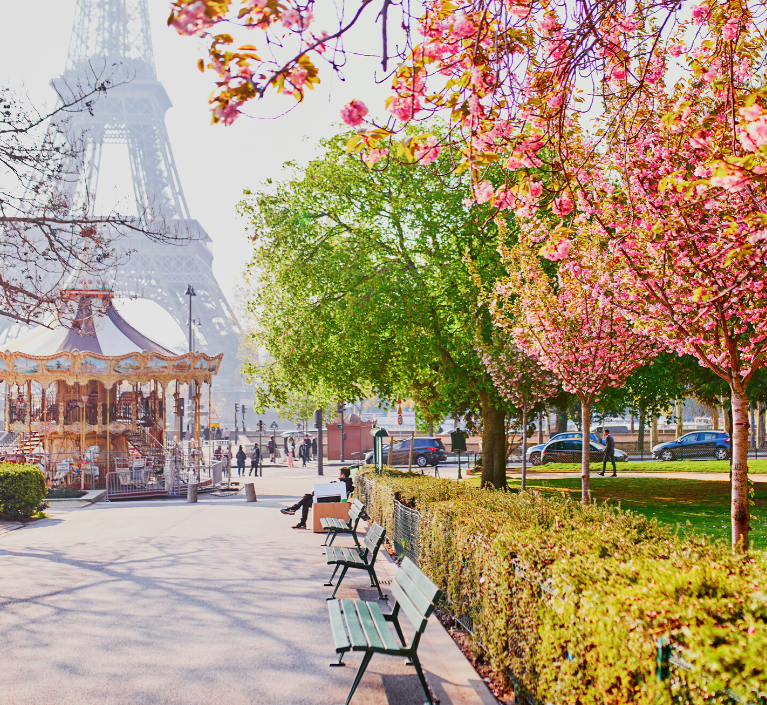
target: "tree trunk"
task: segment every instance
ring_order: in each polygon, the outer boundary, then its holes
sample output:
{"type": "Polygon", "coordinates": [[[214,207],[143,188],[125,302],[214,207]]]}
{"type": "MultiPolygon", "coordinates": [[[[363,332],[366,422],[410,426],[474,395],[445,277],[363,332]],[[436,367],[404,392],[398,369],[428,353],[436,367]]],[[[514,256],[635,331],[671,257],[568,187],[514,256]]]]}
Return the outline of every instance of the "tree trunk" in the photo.
{"type": "Polygon", "coordinates": [[[644,452],[645,423],[645,413],[643,409],[639,410],[638,426],[637,445],[637,449],[640,453],[644,452]]]}
{"type": "Polygon", "coordinates": [[[752,449],[756,447],[756,434],[753,432],[756,428],[754,410],[755,412],[755,405],[751,403],[749,405],[749,427],[750,431],[749,436],[749,445],[752,449]]]}
{"type": "Polygon", "coordinates": [[[481,483],[483,487],[490,485],[497,489],[506,488],[506,448],[505,415],[502,410],[494,406],[488,394],[481,391],[480,396],[482,416],[482,476],[481,483]]]}
{"type": "Polygon", "coordinates": [[[527,426],[527,410],[523,406],[522,413],[522,465],[521,486],[521,490],[526,490],[526,474],[527,466],[526,462],[527,442],[526,428],[527,426]]]}
{"type": "Polygon", "coordinates": [[[759,402],[757,407],[758,411],[757,415],[758,431],[758,448],[764,448],[765,442],[765,406],[763,402],[759,402]]]}
{"type": "Polygon", "coordinates": [[[433,437],[434,435],[434,427],[433,422],[430,422],[428,425],[428,432],[430,437],[433,437]]]}
{"type": "Polygon", "coordinates": [[[734,549],[745,551],[748,547],[749,519],[747,462],[749,425],[748,412],[749,404],[744,385],[737,381],[731,386],[731,406],[732,416],[731,451],[732,455],[731,468],[731,509],[732,543],[734,549]]]}
{"type": "Polygon", "coordinates": [[[562,408],[557,408],[555,433],[563,433],[567,431],[567,413],[566,409],[562,408]]]}
{"type": "Polygon", "coordinates": [[[719,409],[715,404],[710,410],[712,415],[713,423],[713,430],[717,431],[721,429],[719,429],[719,409]]]}
{"type": "Polygon", "coordinates": [[[630,419],[630,432],[632,435],[635,431],[635,418],[633,414],[631,414],[630,419]]]}
{"type": "Polygon", "coordinates": [[[544,434],[543,429],[543,414],[541,411],[538,415],[538,443],[541,444],[543,443],[544,434]]]}
{"type": "Polygon", "coordinates": [[[724,428],[725,432],[729,434],[732,439],[732,416],[731,409],[727,409],[724,405],[721,406],[724,424],[724,428]]]}
{"type": "Polygon", "coordinates": [[[676,414],[677,418],[676,427],[676,434],[677,438],[681,437],[684,433],[683,423],[684,403],[684,399],[676,401],[676,414]]]}
{"type": "Polygon", "coordinates": [[[658,432],[658,417],[653,415],[651,423],[651,439],[650,443],[651,445],[651,449],[657,445],[659,441],[658,432]]]}
{"type": "Polygon", "coordinates": [[[582,422],[582,476],[582,502],[587,504],[590,500],[589,480],[590,462],[590,404],[581,400],[582,422]]]}

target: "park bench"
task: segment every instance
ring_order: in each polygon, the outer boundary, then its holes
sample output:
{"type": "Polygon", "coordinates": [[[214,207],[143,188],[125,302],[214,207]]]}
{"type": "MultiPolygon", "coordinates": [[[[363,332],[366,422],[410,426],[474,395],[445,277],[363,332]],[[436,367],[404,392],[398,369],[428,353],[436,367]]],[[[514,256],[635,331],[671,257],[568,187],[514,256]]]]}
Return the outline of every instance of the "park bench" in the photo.
{"type": "Polygon", "coordinates": [[[391,589],[396,601],[391,614],[383,614],[377,602],[345,599],[329,601],[328,605],[336,652],[340,660],[330,666],[343,666],[343,656],[350,651],[363,651],[364,656],[346,701],[348,705],[373,655],[377,653],[393,656],[406,657],[415,668],[429,704],[434,705],[434,701],[428,688],[417,654],[418,645],[428,620],[440,596],[440,591],[418,568],[409,558],[405,557],[395,576],[391,589]],[[401,609],[415,629],[408,646],[405,640],[398,618],[401,609]],[[392,624],[402,645],[398,645],[387,623],[392,624]]]}
{"type": "Polygon", "coordinates": [[[351,534],[352,537],[358,549],[361,549],[356,532],[361,516],[364,512],[365,506],[356,498],[350,506],[348,520],[330,517],[325,517],[320,520],[322,528],[327,530],[324,546],[331,546],[333,542],[338,534],[351,534]]]}
{"type": "Polygon", "coordinates": [[[363,540],[364,552],[355,548],[350,548],[334,546],[329,546],[326,550],[327,565],[335,564],[335,568],[326,586],[332,586],[332,581],[341,566],[343,569],[332,595],[327,600],[333,600],[345,575],[349,568],[366,570],[370,576],[371,587],[377,588],[380,599],[387,599],[382,592],[374,569],[376,558],[385,536],[385,530],[378,523],[373,523],[366,533],[363,540]]]}

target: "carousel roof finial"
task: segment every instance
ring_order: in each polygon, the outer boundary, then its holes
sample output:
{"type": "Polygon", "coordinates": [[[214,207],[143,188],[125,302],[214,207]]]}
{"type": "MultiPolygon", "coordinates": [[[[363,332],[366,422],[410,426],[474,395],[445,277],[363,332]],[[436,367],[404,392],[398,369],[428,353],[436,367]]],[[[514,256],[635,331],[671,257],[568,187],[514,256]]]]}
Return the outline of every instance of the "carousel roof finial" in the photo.
{"type": "Polygon", "coordinates": [[[90,274],[81,271],[76,273],[70,281],[61,288],[60,295],[63,298],[78,298],[82,297],[103,298],[111,299],[114,295],[112,287],[107,284],[101,276],[90,274]]]}

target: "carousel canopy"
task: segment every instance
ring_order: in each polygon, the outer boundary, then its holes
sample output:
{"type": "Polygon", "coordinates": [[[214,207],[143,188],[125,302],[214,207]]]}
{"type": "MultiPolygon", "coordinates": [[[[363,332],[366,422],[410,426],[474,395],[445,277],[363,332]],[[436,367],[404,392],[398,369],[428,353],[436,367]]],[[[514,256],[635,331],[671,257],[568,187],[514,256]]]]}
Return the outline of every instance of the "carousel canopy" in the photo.
{"type": "Polygon", "coordinates": [[[110,385],[122,379],[195,382],[211,382],[212,375],[218,371],[223,354],[213,357],[198,352],[179,355],[152,340],[127,323],[112,305],[112,292],[100,278],[92,279],[80,276],[61,291],[62,301],[76,303],[77,309],[73,319],[66,326],[60,322],[50,327],[42,326],[6,345],[4,352],[0,352],[0,378],[16,383],[31,378],[45,384],[57,378],[70,383],[98,380],[110,385]],[[94,303],[99,305],[94,313],[94,303]]]}
{"type": "Polygon", "coordinates": [[[51,328],[41,327],[22,337],[6,345],[6,352],[21,352],[27,355],[40,356],[48,356],[63,352],[84,351],[106,356],[120,356],[130,353],[147,351],[175,357],[176,353],[149,339],[125,321],[109,301],[103,315],[93,315],[90,301],[80,300],[77,314],[71,328],[60,325],[51,328]]]}

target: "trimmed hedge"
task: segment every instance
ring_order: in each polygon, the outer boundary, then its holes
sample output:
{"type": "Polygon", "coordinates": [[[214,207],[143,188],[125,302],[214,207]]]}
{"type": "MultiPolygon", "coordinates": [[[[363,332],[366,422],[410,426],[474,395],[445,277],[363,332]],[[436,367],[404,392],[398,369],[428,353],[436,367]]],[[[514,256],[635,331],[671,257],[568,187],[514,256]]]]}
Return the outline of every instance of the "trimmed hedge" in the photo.
{"type": "Polygon", "coordinates": [[[419,566],[442,588],[450,612],[473,619],[473,644],[499,674],[508,674],[516,688],[546,703],[712,703],[711,694],[727,688],[754,702],[767,688],[764,664],[767,651],[767,562],[763,554],[733,555],[728,546],[696,537],[682,538],[665,525],[632,512],[605,505],[583,505],[564,498],[470,488],[463,483],[390,471],[377,478],[365,467],[361,472],[375,483],[370,493],[369,515],[391,528],[394,496],[421,511],[419,566]],[[659,684],[656,678],[656,639],[663,636],[670,638],[693,668],[688,688],[676,678],[659,684]]]}
{"type": "Polygon", "coordinates": [[[48,506],[44,499],[47,493],[46,479],[38,466],[24,464],[0,463],[0,518],[12,520],[25,520],[48,506]]]}

